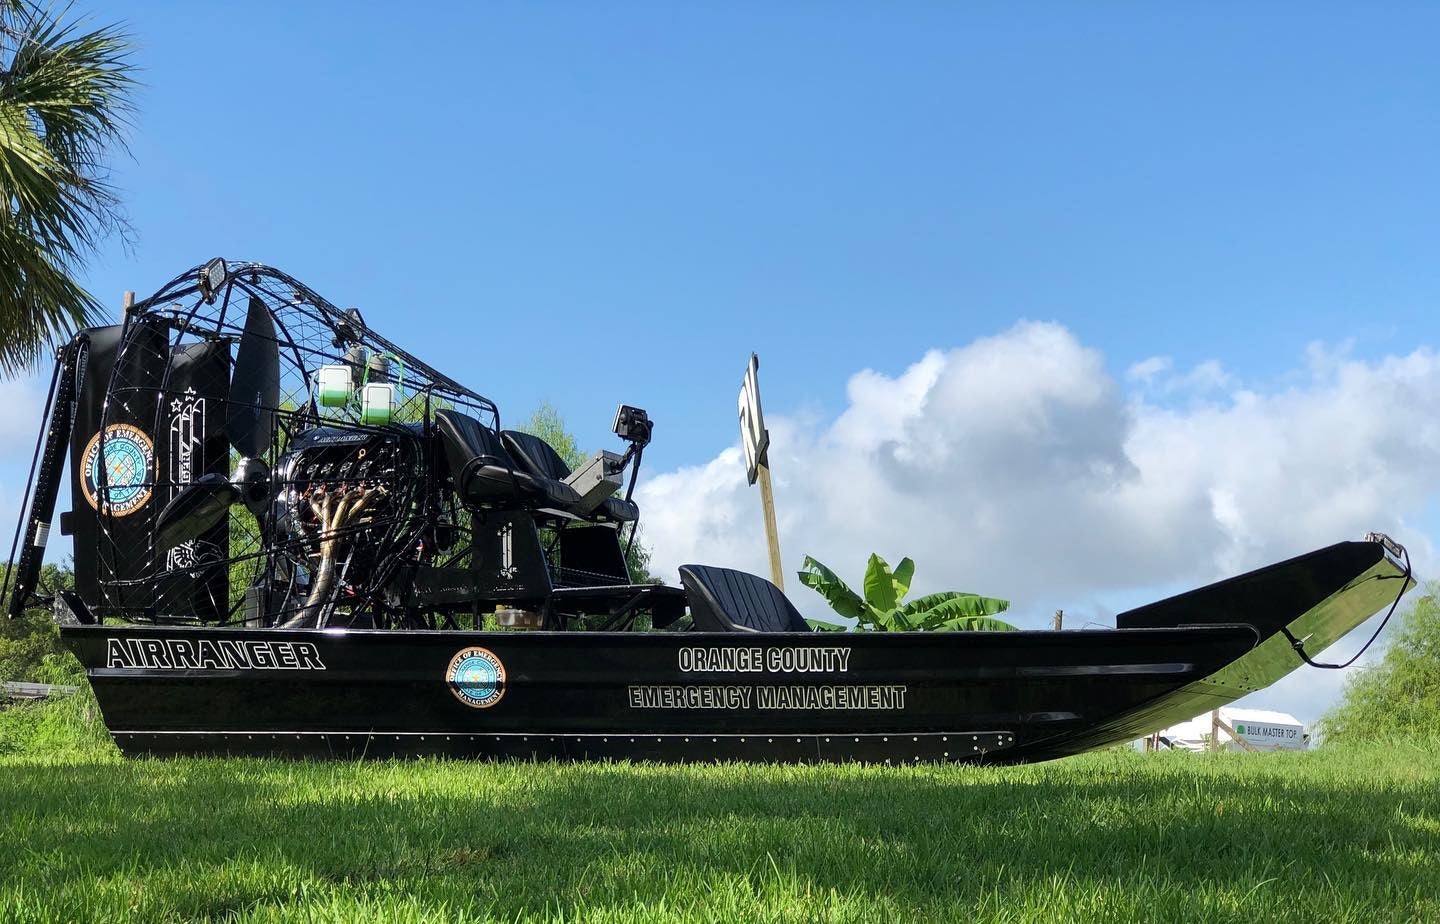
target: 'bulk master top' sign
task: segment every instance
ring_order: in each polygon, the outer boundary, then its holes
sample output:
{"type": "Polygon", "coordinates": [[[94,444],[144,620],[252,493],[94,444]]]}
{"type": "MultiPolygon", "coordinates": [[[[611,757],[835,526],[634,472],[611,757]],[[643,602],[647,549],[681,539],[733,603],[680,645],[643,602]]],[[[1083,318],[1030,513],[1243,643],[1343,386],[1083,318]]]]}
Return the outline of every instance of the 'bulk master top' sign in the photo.
{"type": "Polygon", "coordinates": [[[1304,750],[1308,745],[1302,724],[1236,720],[1232,726],[1239,737],[1258,750],[1276,750],[1285,749],[1304,750]]]}
{"type": "Polygon", "coordinates": [[[1231,751],[1250,750],[1266,751],[1281,750],[1303,750],[1309,746],[1304,724],[1296,717],[1286,712],[1240,707],[1224,706],[1213,712],[1206,712],[1187,721],[1162,730],[1159,734],[1173,748],[1191,751],[1206,751],[1217,745],[1231,751]],[[1221,728],[1216,719],[1226,727],[1221,728]]]}

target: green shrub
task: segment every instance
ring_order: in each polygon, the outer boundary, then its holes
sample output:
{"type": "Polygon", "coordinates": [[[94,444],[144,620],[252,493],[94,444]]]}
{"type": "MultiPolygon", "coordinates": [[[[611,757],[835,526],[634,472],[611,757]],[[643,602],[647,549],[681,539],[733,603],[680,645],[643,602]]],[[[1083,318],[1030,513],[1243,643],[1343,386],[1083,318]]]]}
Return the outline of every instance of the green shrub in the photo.
{"type": "Polygon", "coordinates": [[[1398,633],[1380,663],[1360,669],[1349,681],[1339,704],[1321,719],[1321,732],[1326,743],[1378,742],[1409,738],[1429,738],[1440,734],[1440,598],[1440,581],[1426,587],[1426,593],[1405,613],[1398,633]]]}
{"type": "Polygon", "coordinates": [[[0,710],[0,755],[16,755],[65,758],[114,756],[117,752],[103,722],[98,705],[90,688],[82,679],[78,693],[35,702],[16,703],[0,710]]]}
{"type": "MultiPolygon", "coordinates": [[[[21,681],[72,684],[83,676],[83,669],[61,642],[58,629],[46,604],[27,608],[20,618],[10,620],[0,613],[0,681],[21,681]]],[[[60,590],[73,588],[73,573],[67,564],[48,564],[43,567],[38,584],[38,593],[45,598],[51,597],[60,590]]],[[[0,607],[8,608],[8,595],[0,599],[0,607]]]]}

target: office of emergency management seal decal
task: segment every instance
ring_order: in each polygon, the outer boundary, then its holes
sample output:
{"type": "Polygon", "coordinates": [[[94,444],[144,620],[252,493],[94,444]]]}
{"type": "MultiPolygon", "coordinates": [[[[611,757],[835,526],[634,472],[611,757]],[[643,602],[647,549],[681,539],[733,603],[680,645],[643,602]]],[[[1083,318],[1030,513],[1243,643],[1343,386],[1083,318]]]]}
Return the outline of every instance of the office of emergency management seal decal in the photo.
{"type": "Polygon", "coordinates": [[[81,485],[86,501],[94,508],[103,513],[116,516],[125,516],[143,507],[152,496],[154,458],[154,446],[150,436],[131,424],[112,424],[91,438],[81,460],[81,485]]]}
{"type": "Polygon", "coordinates": [[[499,658],[492,652],[482,647],[467,647],[456,653],[449,663],[446,675],[447,682],[453,694],[462,702],[474,708],[488,708],[498,702],[504,694],[506,677],[505,669],[499,658]]]}

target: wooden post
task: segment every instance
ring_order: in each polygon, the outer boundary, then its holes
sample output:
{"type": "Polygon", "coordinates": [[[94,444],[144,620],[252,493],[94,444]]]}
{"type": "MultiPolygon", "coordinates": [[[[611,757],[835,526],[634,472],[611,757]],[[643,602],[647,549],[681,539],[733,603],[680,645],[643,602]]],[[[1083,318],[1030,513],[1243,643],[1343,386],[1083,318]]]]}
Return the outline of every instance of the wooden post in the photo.
{"type": "Polygon", "coordinates": [[[122,322],[127,318],[134,305],[135,299],[135,295],[134,291],[126,290],[123,295],[122,322]]]}
{"type": "Polygon", "coordinates": [[[1219,718],[1218,709],[1212,714],[1217,736],[1220,730],[1225,731],[1236,744],[1244,751],[1254,752],[1258,749],[1236,732],[1230,725],[1219,718]]]}
{"type": "Polygon", "coordinates": [[[1063,609],[1057,609],[1054,614],[1052,628],[1057,631],[1061,630],[1063,627],[1063,609]]]}
{"type": "Polygon", "coordinates": [[[767,457],[762,459],[757,467],[767,540],[772,581],[783,593],[784,589],[784,580],[770,471],[767,457]]]}
{"type": "Polygon", "coordinates": [[[738,414],[747,469],[747,480],[752,485],[759,481],[772,579],[772,583],[783,592],[784,583],[771,476],[768,463],[769,434],[764,427],[758,385],[758,355],[752,353],[741,387],[738,400],[738,414]]]}

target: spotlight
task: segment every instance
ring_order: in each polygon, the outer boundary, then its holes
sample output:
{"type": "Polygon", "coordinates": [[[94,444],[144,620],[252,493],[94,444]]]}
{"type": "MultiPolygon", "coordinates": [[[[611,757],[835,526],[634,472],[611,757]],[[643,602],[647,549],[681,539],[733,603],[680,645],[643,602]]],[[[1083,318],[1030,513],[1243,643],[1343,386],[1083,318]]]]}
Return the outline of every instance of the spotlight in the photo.
{"type": "Polygon", "coordinates": [[[613,426],[613,431],[622,439],[641,446],[647,445],[651,439],[653,424],[645,410],[624,404],[619,406],[613,426]]]}
{"type": "Polygon", "coordinates": [[[228,276],[227,264],[223,258],[217,257],[206,263],[200,270],[198,282],[200,293],[207,303],[213,303],[219,291],[224,284],[228,276]]]}

